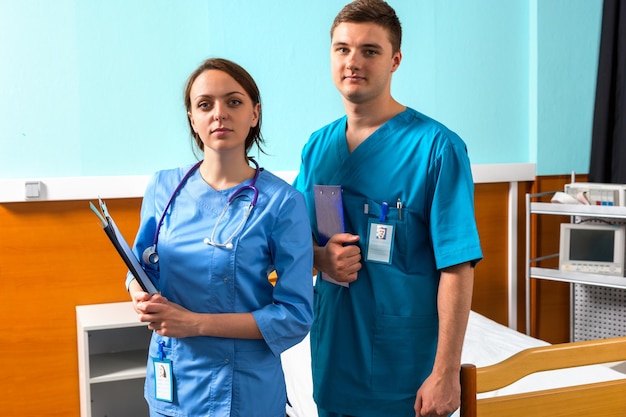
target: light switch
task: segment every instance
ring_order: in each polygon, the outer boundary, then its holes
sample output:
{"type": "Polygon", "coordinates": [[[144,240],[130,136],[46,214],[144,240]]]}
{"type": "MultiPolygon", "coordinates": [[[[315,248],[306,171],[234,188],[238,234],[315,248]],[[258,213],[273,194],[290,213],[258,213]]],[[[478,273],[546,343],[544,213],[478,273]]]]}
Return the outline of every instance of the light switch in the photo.
{"type": "Polygon", "coordinates": [[[40,198],[41,194],[41,182],[39,181],[27,181],[25,184],[25,197],[28,199],[40,198]]]}

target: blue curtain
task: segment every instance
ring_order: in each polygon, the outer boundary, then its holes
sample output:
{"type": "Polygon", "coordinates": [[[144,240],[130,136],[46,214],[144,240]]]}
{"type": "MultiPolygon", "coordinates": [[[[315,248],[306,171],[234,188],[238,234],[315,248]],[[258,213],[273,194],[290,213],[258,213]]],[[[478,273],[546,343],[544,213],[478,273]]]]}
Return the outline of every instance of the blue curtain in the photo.
{"type": "Polygon", "coordinates": [[[589,175],[589,181],[593,182],[626,184],[626,0],[604,0],[596,93],[589,175]]]}

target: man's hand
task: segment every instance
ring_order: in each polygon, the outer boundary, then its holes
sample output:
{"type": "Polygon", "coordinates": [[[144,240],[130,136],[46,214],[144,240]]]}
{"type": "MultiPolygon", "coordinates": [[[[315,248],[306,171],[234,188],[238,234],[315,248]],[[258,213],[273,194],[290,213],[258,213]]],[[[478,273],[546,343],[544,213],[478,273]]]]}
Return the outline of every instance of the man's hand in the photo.
{"type": "Polygon", "coordinates": [[[447,417],[460,406],[460,381],[458,373],[451,373],[451,375],[445,376],[439,376],[432,374],[426,379],[418,391],[416,397],[414,408],[416,413],[416,417],[447,417]]]}
{"type": "Polygon", "coordinates": [[[432,373],[424,382],[417,392],[414,408],[417,416],[434,417],[447,416],[458,408],[460,404],[460,379],[461,355],[464,337],[466,331],[471,302],[474,277],[474,270],[469,262],[444,268],[441,273],[437,299],[439,319],[439,335],[436,355],[432,373]]]}
{"type": "Polygon", "coordinates": [[[314,266],[319,270],[327,274],[338,282],[352,282],[356,280],[358,271],[361,269],[361,251],[358,245],[353,244],[359,241],[359,236],[346,233],[340,233],[332,236],[325,246],[318,246],[314,245],[314,266]]]}

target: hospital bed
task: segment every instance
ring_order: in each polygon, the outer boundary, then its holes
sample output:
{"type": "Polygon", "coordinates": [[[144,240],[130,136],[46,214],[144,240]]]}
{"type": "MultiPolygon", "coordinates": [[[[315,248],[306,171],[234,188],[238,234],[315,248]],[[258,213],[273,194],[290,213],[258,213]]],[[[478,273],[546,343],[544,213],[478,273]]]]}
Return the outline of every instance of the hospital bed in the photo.
{"type": "MultiPolygon", "coordinates": [[[[473,417],[531,415],[562,416],[581,415],[626,416],[626,374],[611,368],[611,364],[626,360],[626,338],[552,345],[501,325],[475,312],[471,311],[462,354],[462,395],[462,410],[457,410],[452,416],[473,417]],[[580,385],[591,390],[584,392],[580,385]],[[575,369],[570,366],[584,365],[575,369]]],[[[312,397],[312,384],[310,366],[310,349],[308,336],[302,342],[283,353],[282,357],[289,401],[286,413],[291,417],[318,417],[312,397]]]]}

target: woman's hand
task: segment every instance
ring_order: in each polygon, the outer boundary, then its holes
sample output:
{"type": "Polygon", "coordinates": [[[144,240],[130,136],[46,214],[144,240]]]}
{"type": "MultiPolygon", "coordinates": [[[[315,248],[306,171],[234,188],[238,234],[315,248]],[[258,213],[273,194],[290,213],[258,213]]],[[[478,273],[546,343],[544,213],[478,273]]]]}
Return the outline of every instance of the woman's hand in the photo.
{"type": "Polygon", "coordinates": [[[134,309],[139,314],[143,313],[138,308],[139,303],[147,301],[151,299],[151,295],[143,290],[139,283],[134,279],[130,282],[128,290],[132,300],[134,309]]]}
{"type": "Polygon", "coordinates": [[[163,336],[180,338],[196,336],[200,335],[200,330],[199,315],[188,310],[178,304],[169,301],[160,294],[154,294],[147,300],[142,300],[137,303],[136,308],[139,313],[139,321],[148,323],[148,328],[163,336]]]}

